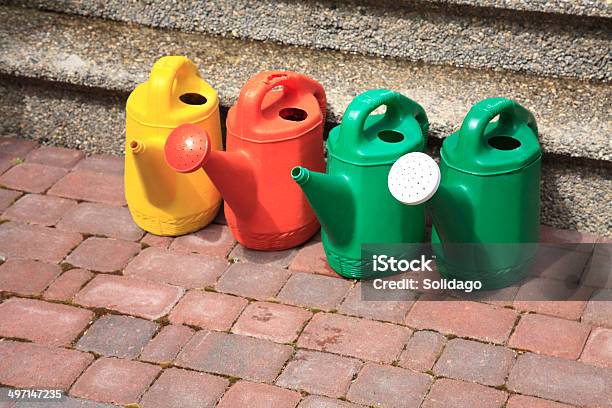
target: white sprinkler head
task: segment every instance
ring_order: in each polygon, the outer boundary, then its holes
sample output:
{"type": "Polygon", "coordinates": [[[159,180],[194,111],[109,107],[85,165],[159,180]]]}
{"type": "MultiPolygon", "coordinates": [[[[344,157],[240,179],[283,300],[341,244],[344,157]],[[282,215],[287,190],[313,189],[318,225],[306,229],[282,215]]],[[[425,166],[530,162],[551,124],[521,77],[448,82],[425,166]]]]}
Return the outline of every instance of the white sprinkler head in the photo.
{"type": "Polygon", "coordinates": [[[423,203],[431,198],[435,193],[439,186],[441,177],[440,170],[437,164],[431,157],[424,153],[418,152],[412,152],[402,156],[393,164],[388,176],[388,188],[393,197],[402,203],[408,205],[417,205],[423,203]]]}

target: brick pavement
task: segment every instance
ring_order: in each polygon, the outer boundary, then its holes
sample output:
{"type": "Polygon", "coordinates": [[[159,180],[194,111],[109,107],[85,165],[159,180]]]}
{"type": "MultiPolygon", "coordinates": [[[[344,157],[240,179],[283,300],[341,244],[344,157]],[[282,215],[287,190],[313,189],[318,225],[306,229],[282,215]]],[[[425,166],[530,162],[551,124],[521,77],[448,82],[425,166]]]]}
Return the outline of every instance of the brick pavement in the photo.
{"type": "MultiPolygon", "coordinates": [[[[122,190],[122,159],[100,155],[85,157],[80,152],[64,148],[40,147],[30,141],[6,138],[2,146],[16,157],[0,167],[0,387],[59,387],[68,393],[67,405],[105,407],[137,403],[142,407],[345,407],[440,407],[449,408],[612,407],[612,307],[605,292],[595,290],[590,301],[563,302],[500,302],[484,299],[432,301],[428,296],[388,302],[363,302],[357,282],[339,279],[326,264],[319,237],[297,249],[275,253],[249,251],[236,244],[222,220],[196,233],[174,239],[147,235],[130,220],[122,190]]],[[[552,242],[591,242],[595,236],[543,227],[544,238],[552,242]]],[[[533,279],[525,288],[515,289],[512,294],[538,291],[541,282],[533,279]]]]}

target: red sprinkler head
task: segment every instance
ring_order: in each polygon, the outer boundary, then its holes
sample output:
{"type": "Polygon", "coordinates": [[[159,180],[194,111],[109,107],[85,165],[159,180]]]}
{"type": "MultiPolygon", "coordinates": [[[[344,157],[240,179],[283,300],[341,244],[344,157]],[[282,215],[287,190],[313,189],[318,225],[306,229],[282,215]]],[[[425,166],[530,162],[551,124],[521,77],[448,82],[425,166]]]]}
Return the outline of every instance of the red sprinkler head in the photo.
{"type": "Polygon", "coordinates": [[[178,172],[185,173],[192,172],[200,168],[211,150],[209,134],[205,130],[198,126],[190,124],[184,124],[175,128],[169,135],[166,141],[164,151],[166,161],[171,168],[178,172]]]}

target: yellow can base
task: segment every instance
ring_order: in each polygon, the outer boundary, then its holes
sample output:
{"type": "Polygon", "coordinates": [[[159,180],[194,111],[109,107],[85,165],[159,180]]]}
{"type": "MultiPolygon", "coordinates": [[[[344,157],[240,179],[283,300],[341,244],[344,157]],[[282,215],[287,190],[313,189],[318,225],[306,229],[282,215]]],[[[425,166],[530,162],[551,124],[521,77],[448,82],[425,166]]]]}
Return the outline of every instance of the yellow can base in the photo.
{"type": "Polygon", "coordinates": [[[220,207],[220,204],[203,211],[195,214],[177,218],[169,218],[150,215],[133,208],[129,208],[134,222],[142,229],[152,234],[162,236],[175,236],[184,235],[198,230],[210,224],[214,219],[220,207]]]}

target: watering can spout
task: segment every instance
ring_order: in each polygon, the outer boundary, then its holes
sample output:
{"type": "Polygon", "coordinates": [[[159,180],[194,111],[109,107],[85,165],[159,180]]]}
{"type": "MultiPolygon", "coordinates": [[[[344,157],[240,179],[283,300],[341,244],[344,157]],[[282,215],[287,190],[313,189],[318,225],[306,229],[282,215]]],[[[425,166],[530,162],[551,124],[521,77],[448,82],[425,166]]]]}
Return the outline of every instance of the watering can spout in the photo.
{"type": "Polygon", "coordinates": [[[166,188],[165,194],[162,190],[164,185],[171,185],[170,177],[159,169],[155,152],[159,146],[155,145],[155,141],[149,141],[146,145],[142,140],[136,139],[132,139],[127,145],[126,155],[131,155],[136,173],[140,176],[142,192],[146,196],[148,201],[157,205],[163,205],[166,199],[167,201],[174,192],[170,189],[166,188]]]}
{"type": "Polygon", "coordinates": [[[292,178],[301,188],[305,194],[321,225],[325,230],[330,240],[338,244],[346,243],[352,235],[352,229],[351,227],[354,223],[354,208],[353,195],[350,187],[347,181],[344,177],[312,171],[300,166],[292,168],[291,174],[292,178]]]}
{"type": "Polygon", "coordinates": [[[180,173],[189,173],[200,169],[204,170],[220,193],[226,203],[234,213],[247,216],[253,207],[249,200],[243,198],[248,197],[256,197],[256,187],[253,177],[252,168],[247,156],[243,153],[212,150],[210,138],[207,132],[197,125],[184,124],[176,128],[169,136],[166,142],[164,151],[166,161],[171,168],[180,173]]]}

